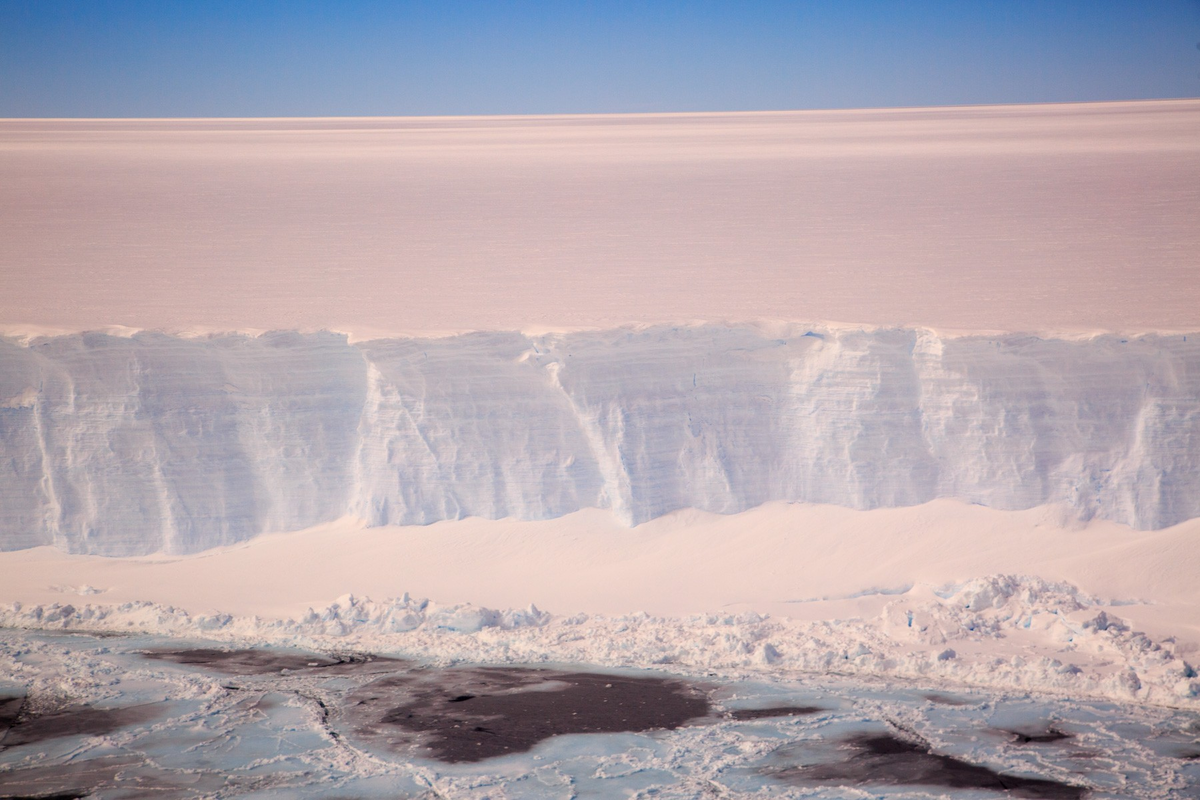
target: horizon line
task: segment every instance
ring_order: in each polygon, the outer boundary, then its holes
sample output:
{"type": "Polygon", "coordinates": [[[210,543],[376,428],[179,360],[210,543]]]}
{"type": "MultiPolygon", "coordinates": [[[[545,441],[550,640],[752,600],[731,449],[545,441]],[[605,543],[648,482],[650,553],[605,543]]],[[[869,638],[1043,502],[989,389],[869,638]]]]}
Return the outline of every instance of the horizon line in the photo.
{"type": "Polygon", "coordinates": [[[616,117],[681,117],[829,113],[848,113],[894,111],[963,110],[986,108],[1017,108],[1063,106],[1107,106],[1128,104],[1183,103],[1200,101],[1199,95],[1187,97],[1166,97],[1111,100],[1034,101],[1003,103],[967,103],[963,104],[801,108],[730,110],[579,112],[550,112],[471,114],[407,114],[385,115],[374,114],[352,115],[197,116],[91,116],[21,117],[0,115],[0,122],[49,121],[59,122],[164,121],[194,121],[199,120],[222,121],[305,120],[470,119],[538,119],[616,117]]]}

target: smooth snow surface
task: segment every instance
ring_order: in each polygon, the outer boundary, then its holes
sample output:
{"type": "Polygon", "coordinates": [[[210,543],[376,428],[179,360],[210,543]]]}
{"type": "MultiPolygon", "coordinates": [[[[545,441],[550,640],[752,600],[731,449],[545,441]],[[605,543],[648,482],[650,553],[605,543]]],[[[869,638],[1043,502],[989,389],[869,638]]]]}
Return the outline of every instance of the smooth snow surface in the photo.
{"type": "Polygon", "coordinates": [[[973,330],[1152,330],[1200,328],[1200,225],[1200,100],[1129,103],[811,112],[491,118],[248,120],[0,120],[0,324],[6,328],[94,329],[111,325],[170,330],[336,329],[357,335],[618,326],[629,322],[815,320],[973,330]]]}
{"type": "MultiPolygon", "coordinates": [[[[86,585],[85,600],[112,603],[148,600],[203,613],[295,617],[347,593],[382,598],[409,593],[444,602],[467,602],[499,609],[536,605],[560,613],[683,615],[726,608],[817,620],[831,613],[864,614],[919,584],[944,586],[989,573],[1036,574],[1118,602],[1154,603],[1159,611],[1200,602],[1200,549],[1192,545],[1200,535],[1200,519],[1156,532],[1138,532],[1111,522],[1074,523],[1063,508],[1049,507],[1008,513],[946,500],[915,507],[862,512],[838,507],[773,503],[730,516],[681,511],[629,529],[608,513],[593,509],[546,521],[464,519],[425,526],[368,528],[350,518],[299,532],[266,535],[251,542],[181,558],[158,556],[129,559],[69,555],[49,547],[0,554],[0,569],[11,578],[0,586],[0,602],[62,602],[86,585]]],[[[1200,641],[1200,618],[1176,618],[1200,641]]]]}

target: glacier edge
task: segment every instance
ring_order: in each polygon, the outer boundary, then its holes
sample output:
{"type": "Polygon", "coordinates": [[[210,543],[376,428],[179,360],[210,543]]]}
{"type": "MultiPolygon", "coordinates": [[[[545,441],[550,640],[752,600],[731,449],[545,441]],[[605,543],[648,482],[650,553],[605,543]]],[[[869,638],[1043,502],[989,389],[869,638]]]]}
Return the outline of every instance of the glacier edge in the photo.
{"type": "Polygon", "coordinates": [[[861,509],[913,505],[946,496],[1003,510],[1063,502],[1084,518],[1101,517],[1142,529],[1160,529],[1200,515],[1200,337],[1183,335],[1099,336],[1080,341],[1009,334],[943,337],[926,330],[794,327],[769,333],[751,326],[694,325],[535,335],[503,331],[350,343],[343,334],[281,332],[187,338],[146,331],[129,336],[83,333],[28,340],[0,339],[0,550],[52,545],[71,552],[110,555],[193,552],[355,514],[374,524],[423,524],[468,516],[547,519],[587,507],[608,508],[626,524],[633,525],[683,507],[731,514],[772,500],[829,503],[861,509]]]}

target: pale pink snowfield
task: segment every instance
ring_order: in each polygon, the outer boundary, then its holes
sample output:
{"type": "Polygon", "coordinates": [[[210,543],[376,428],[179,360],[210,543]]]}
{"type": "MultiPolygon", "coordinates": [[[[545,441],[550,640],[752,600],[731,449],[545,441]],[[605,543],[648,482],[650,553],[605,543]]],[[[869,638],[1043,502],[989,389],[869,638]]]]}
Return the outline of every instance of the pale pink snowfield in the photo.
{"type": "Polygon", "coordinates": [[[896,591],[915,583],[936,587],[996,573],[1035,574],[1114,601],[1156,600],[1156,608],[1123,609],[1152,624],[1164,617],[1200,641],[1200,617],[1193,614],[1200,596],[1200,518],[1154,532],[1138,532],[1109,521],[1073,522],[1067,511],[1050,505],[1023,511],[999,511],[948,499],[917,506],[863,511],[825,505],[772,503],[738,514],[724,516],[692,510],[677,512],[628,529],[606,511],[590,509],[545,521],[464,519],[423,526],[366,526],[350,518],[299,532],[273,534],[191,557],[157,556],[124,559],[66,554],[47,546],[0,554],[5,573],[22,578],[0,585],[0,601],[55,602],[84,584],[103,591],[95,600],[114,603],[142,600],[181,605],[194,612],[297,617],[348,592],[381,599],[405,593],[496,608],[519,608],[532,602],[550,610],[671,615],[720,610],[749,610],[805,619],[876,610],[896,591]],[[866,591],[870,596],[860,600],[849,596],[866,591]]]}
{"type": "Polygon", "coordinates": [[[0,325],[5,329],[84,329],[116,325],[173,330],[336,329],[360,335],[476,329],[607,327],[631,322],[788,320],[917,325],[946,330],[1137,330],[1200,329],[1200,100],[1128,103],[806,112],[540,117],[248,120],[0,120],[0,325]]]}
{"type": "MultiPolygon", "coordinates": [[[[627,529],[597,508],[546,521],[464,519],[419,527],[374,527],[350,518],[304,531],[267,535],[244,544],[187,557],[112,558],[71,555],[46,547],[0,554],[0,620],[11,626],[63,624],[29,616],[32,609],[153,601],[158,608],[119,610],[104,622],[74,624],[118,630],[128,627],[237,642],[266,642],[328,648],[396,649],[438,659],[501,661],[575,660],[626,666],[661,664],[661,651],[680,654],[673,670],[763,669],[762,654],[738,649],[766,634],[784,656],[771,670],[823,669],[822,650],[874,653],[866,672],[936,681],[1200,707],[1200,683],[1184,678],[1183,662],[1200,656],[1199,519],[1160,531],[1136,532],[1112,522],[1073,523],[1065,510],[1049,506],[1022,511],[997,511],[948,499],[913,507],[864,511],[828,506],[772,503],[728,517],[685,510],[627,529]],[[432,627],[406,634],[352,622],[348,633],[323,633],[320,621],[300,632],[270,625],[339,603],[344,618],[370,620],[371,611],[349,608],[346,594],[386,601],[408,592],[446,606],[521,608],[532,602],[555,615],[546,628],[464,635],[432,627]],[[1085,608],[1057,610],[1054,592],[1016,595],[993,606],[965,607],[953,588],[996,574],[1028,575],[1071,584],[1099,598],[1085,608]],[[1086,622],[1102,612],[1129,627],[1088,631],[1086,622]],[[201,614],[233,614],[235,619],[217,631],[201,623],[201,614]],[[180,625],[166,607],[186,609],[198,623],[180,625]],[[745,623],[746,612],[772,615],[764,627],[745,623]],[[966,632],[954,619],[963,613],[983,625],[966,632]],[[1079,681],[1062,677],[1061,664],[1082,671],[1079,681]],[[1133,693],[1123,677],[1136,672],[1142,687],[1133,693]],[[948,646],[955,655],[949,663],[938,658],[948,646]],[[622,616],[644,611],[656,617],[622,616]]],[[[863,664],[837,661],[833,669],[864,672],[863,664]]]]}

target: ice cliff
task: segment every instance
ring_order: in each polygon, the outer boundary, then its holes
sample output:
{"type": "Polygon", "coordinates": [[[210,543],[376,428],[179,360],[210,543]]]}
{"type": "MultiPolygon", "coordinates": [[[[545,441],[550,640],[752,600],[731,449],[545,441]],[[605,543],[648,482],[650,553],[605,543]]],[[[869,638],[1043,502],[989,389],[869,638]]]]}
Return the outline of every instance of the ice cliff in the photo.
{"type": "Polygon", "coordinates": [[[146,332],[127,337],[88,333],[28,340],[0,339],[0,550],[51,544],[72,552],[108,554],[187,553],[248,539],[259,532],[296,529],[353,513],[374,523],[418,524],[465,516],[551,518],[588,506],[607,507],[631,525],[685,506],[728,514],[772,500],[830,503],[866,509],[951,497],[1006,510],[1062,501],[1080,512],[1154,530],[1200,515],[1200,337],[1106,335],[1078,341],[1013,335],[941,337],[924,330],[794,328],[779,336],[756,328],[711,325],[561,334],[478,333],[446,338],[379,340],[352,344],[342,335],[280,333],[185,338],[146,332]]]}

